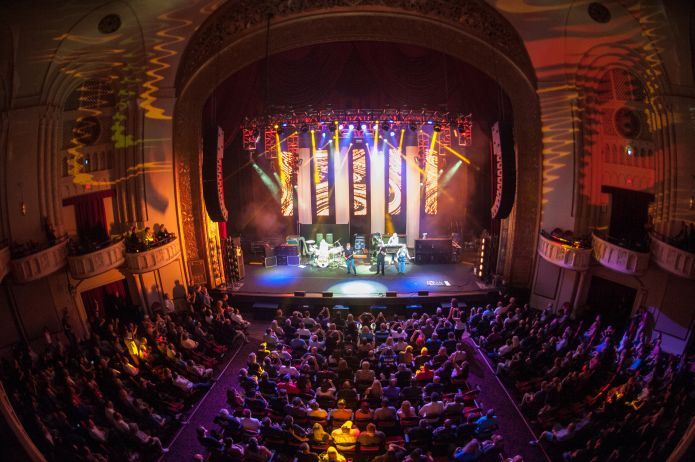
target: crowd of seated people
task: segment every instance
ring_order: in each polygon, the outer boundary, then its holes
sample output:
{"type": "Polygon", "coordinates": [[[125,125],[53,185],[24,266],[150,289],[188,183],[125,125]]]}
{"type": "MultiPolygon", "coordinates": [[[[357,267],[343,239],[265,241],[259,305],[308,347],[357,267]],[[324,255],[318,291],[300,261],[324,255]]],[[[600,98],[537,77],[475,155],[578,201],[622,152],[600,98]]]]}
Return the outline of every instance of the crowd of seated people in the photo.
{"type": "Polygon", "coordinates": [[[106,314],[97,316],[86,339],[78,339],[71,329],[66,313],[63,317],[64,335],[52,334],[47,328],[44,332],[45,351],[38,353],[26,344],[16,345],[10,359],[3,360],[1,378],[8,396],[29,435],[48,460],[117,461],[155,460],[165,450],[165,443],[177,428],[190,407],[213,382],[213,370],[225,353],[243,334],[245,327],[234,321],[235,311],[222,300],[216,303],[201,298],[180,312],[156,313],[142,316],[136,321],[106,314]]]}
{"type": "Polygon", "coordinates": [[[421,462],[434,460],[479,461],[501,461],[504,440],[497,432],[497,420],[493,410],[481,410],[474,399],[479,391],[468,387],[468,351],[461,339],[464,329],[463,321],[449,313],[424,314],[405,319],[366,312],[357,317],[332,314],[324,307],[315,318],[308,312],[296,311],[287,316],[280,310],[266,331],[257,352],[249,355],[246,366],[239,371],[239,387],[228,390],[228,407],[221,409],[215,420],[216,427],[209,430],[202,426],[198,428],[199,441],[208,451],[196,457],[201,460],[267,462],[273,450],[279,459],[302,462],[360,460],[421,462]]]}
{"type": "Polygon", "coordinates": [[[521,409],[542,433],[532,444],[541,444],[568,462],[651,460],[667,460],[694,411],[693,376],[684,359],[664,354],[661,349],[661,338],[653,336],[654,320],[648,311],[642,309],[622,332],[603,322],[599,316],[587,323],[571,320],[567,305],[555,312],[551,307],[541,311],[513,303],[470,310],[467,314],[470,331],[497,366],[497,372],[518,394],[521,409]]]}
{"type": "Polygon", "coordinates": [[[127,252],[140,252],[171,242],[175,237],[174,233],[170,233],[164,225],[155,225],[153,229],[148,227],[138,230],[134,225],[125,236],[126,242],[126,248],[127,252]]]}

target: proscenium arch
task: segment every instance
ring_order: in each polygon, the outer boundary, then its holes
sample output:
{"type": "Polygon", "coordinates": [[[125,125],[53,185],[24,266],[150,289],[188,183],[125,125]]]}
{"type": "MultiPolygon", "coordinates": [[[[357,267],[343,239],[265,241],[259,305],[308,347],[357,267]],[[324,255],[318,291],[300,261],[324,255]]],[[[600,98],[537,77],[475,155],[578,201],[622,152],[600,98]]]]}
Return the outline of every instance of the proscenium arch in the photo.
{"type": "MultiPolygon", "coordinates": [[[[416,45],[451,55],[476,67],[498,82],[510,99],[514,116],[514,133],[517,151],[517,193],[515,207],[509,219],[509,238],[502,250],[506,255],[503,275],[512,285],[528,287],[532,276],[540,215],[542,147],[539,103],[535,88],[535,77],[520,63],[519,56],[510,56],[457,23],[449,22],[423,14],[396,8],[358,7],[349,9],[337,8],[292,14],[270,20],[269,52],[273,54],[297,48],[324,43],[350,41],[377,41],[416,45]]],[[[215,48],[207,51],[211,56],[188,75],[186,59],[192,59],[190,53],[184,53],[177,78],[178,97],[174,114],[174,155],[179,232],[186,260],[207,260],[205,228],[207,222],[202,202],[201,152],[202,114],[205,101],[223,81],[249,64],[264,58],[266,46],[266,23],[264,14],[253,27],[248,27],[224,40],[213,15],[195,34],[211,34],[215,39],[197,40],[215,48]]],[[[499,15],[488,6],[487,14],[499,15]]],[[[195,35],[190,43],[197,43],[195,35]]]]}

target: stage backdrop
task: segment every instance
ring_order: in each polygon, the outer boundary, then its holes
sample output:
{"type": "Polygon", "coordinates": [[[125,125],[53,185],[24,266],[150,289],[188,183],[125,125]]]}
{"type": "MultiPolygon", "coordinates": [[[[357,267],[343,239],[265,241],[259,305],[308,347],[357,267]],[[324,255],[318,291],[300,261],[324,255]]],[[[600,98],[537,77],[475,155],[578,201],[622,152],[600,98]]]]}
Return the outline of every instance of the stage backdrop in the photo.
{"type": "Polygon", "coordinates": [[[350,222],[352,231],[366,233],[376,230],[417,233],[444,234],[458,230],[489,227],[489,126],[499,118],[498,107],[499,88],[493,80],[468,64],[429,49],[397,44],[366,42],[347,42],[318,45],[289,51],[269,57],[268,64],[267,102],[272,106],[324,109],[423,107],[456,113],[473,113],[473,145],[457,148],[453,133],[449,133],[451,146],[470,160],[468,164],[435,146],[436,156],[422,149],[422,140],[406,129],[403,142],[396,132],[390,146],[383,144],[374,152],[373,140],[362,141],[366,156],[363,161],[358,140],[339,140],[339,150],[328,144],[334,134],[315,133],[315,148],[308,133],[298,135],[295,153],[281,140],[281,152],[258,152],[251,156],[243,149],[240,129],[243,119],[279,111],[264,104],[266,81],[261,62],[254,63],[228,79],[215,92],[215,123],[223,128],[225,136],[224,174],[230,233],[257,238],[297,233],[299,223],[335,223],[350,222]],[[284,177],[281,165],[289,158],[296,163],[291,183],[284,177]],[[406,145],[418,149],[417,166],[407,166],[406,145]],[[281,206],[291,196],[294,202],[291,216],[282,214],[289,209],[281,206]],[[419,202],[419,212],[408,213],[408,205],[419,202]],[[483,176],[485,188],[477,186],[483,176]],[[380,169],[375,177],[374,167],[380,169]]]}

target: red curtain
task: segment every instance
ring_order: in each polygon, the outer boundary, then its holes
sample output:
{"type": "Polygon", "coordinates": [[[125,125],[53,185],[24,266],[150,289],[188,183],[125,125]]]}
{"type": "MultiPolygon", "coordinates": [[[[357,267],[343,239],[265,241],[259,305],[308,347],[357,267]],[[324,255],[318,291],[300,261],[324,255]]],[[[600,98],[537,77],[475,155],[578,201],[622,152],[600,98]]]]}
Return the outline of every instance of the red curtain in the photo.
{"type": "Polygon", "coordinates": [[[120,300],[122,305],[125,306],[129,297],[124,279],[83,292],[81,295],[87,317],[91,321],[98,317],[102,317],[120,308],[114,305],[114,301],[120,300]]]}
{"type": "Polygon", "coordinates": [[[91,237],[100,240],[99,237],[103,238],[108,236],[108,227],[104,204],[104,198],[113,196],[113,190],[100,191],[83,195],[71,197],[63,200],[63,205],[74,205],[78,235],[84,238],[91,237]]]}

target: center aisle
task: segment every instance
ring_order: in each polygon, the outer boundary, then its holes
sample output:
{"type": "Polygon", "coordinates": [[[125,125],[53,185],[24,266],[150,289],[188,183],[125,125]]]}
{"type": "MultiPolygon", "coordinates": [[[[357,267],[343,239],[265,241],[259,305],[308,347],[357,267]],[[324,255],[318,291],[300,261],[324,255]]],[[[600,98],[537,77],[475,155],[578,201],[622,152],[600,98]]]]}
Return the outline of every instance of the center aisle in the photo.
{"type": "Polygon", "coordinates": [[[466,343],[470,350],[474,350],[477,354],[470,360],[470,367],[469,382],[472,387],[479,387],[481,391],[478,397],[478,401],[483,408],[483,412],[491,408],[495,410],[499,426],[499,432],[504,438],[505,454],[520,454],[525,462],[549,462],[550,460],[540,448],[529,445],[529,441],[536,439],[522,415],[518,411],[514,402],[496,376],[483,352],[479,350],[476,344],[469,338],[466,343]]]}
{"type": "Polygon", "coordinates": [[[178,435],[169,447],[169,452],[162,457],[159,461],[190,461],[197,452],[205,454],[205,450],[198,441],[196,431],[197,427],[202,425],[209,429],[215,427],[213,420],[222,408],[227,407],[227,389],[238,385],[238,372],[240,368],[245,367],[248,354],[256,351],[266,327],[266,321],[255,321],[248,327],[249,342],[241,347],[232,357],[229,362],[203,399],[199,403],[190,416],[188,423],[184,425],[178,435]]]}

